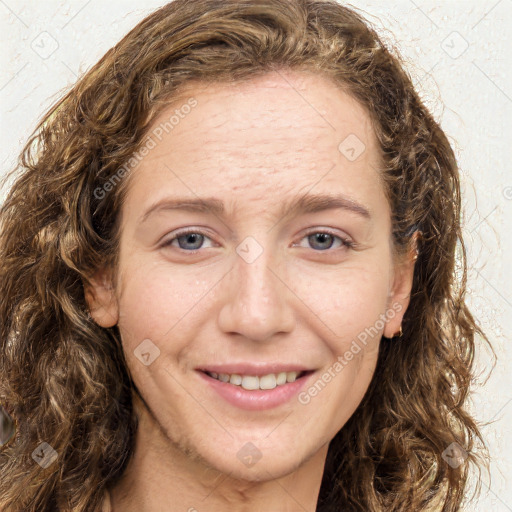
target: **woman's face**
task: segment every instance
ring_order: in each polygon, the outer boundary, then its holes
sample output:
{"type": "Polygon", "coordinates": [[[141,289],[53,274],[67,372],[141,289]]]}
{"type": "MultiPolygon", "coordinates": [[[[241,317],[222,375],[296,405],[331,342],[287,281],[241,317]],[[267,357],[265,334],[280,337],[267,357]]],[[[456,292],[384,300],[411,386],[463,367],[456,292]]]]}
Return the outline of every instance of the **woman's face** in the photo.
{"type": "Polygon", "coordinates": [[[390,211],[381,180],[376,139],[366,110],[326,79],[312,74],[289,72],[270,73],[241,85],[191,86],[181,101],[174,102],[154,122],[143,157],[132,172],[122,215],[118,280],[112,290],[97,281],[92,316],[105,327],[118,323],[129,370],[162,433],[185,454],[225,473],[252,481],[287,474],[323,449],[355,411],[369,385],[376,364],[380,337],[397,331],[408,303],[412,266],[396,266],[392,257],[390,211]]]}

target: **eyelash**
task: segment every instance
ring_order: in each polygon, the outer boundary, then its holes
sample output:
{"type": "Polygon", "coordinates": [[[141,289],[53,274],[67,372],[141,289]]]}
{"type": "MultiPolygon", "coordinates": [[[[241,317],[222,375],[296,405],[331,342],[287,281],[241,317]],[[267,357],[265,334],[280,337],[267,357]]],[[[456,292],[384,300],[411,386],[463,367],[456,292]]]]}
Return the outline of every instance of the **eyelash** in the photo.
{"type": "MultiPolygon", "coordinates": [[[[341,241],[341,247],[337,248],[338,249],[344,248],[349,249],[353,249],[356,244],[348,238],[345,238],[335,234],[331,231],[327,229],[321,230],[313,230],[306,233],[301,240],[315,234],[326,234],[338,239],[341,241]]],[[[195,229],[189,229],[176,233],[173,237],[162,244],[162,247],[166,247],[171,246],[172,243],[179,238],[191,234],[198,234],[211,239],[205,232],[195,229]]],[[[188,254],[195,254],[202,249],[188,250],[177,247],[178,250],[188,254]]],[[[324,250],[313,250],[319,253],[332,253],[335,249],[329,248],[324,250]]]]}

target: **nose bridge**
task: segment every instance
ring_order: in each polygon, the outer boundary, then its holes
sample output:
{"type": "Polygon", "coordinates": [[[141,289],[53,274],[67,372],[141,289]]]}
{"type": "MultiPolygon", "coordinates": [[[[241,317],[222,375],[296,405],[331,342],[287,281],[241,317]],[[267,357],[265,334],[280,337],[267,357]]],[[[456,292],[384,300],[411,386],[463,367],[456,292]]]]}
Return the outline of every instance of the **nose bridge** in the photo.
{"type": "Polygon", "coordinates": [[[264,234],[259,236],[247,236],[236,248],[236,255],[233,266],[229,292],[219,317],[220,327],[226,332],[236,332],[247,338],[261,341],[269,338],[277,332],[289,332],[293,327],[293,315],[287,300],[286,286],[279,276],[280,263],[275,247],[270,247],[270,237],[264,234]]]}
{"type": "Polygon", "coordinates": [[[235,265],[235,271],[239,280],[240,292],[240,298],[248,304],[255,302],[252,305],[268,304],[272,295],[275,291],[276,283],[274,282],[277,278],[273,270],[276,266],[276,259],[272,249],[265,243],[266,249],[252,236],[246,238],[236,249],[238,256],[235,265]]]}

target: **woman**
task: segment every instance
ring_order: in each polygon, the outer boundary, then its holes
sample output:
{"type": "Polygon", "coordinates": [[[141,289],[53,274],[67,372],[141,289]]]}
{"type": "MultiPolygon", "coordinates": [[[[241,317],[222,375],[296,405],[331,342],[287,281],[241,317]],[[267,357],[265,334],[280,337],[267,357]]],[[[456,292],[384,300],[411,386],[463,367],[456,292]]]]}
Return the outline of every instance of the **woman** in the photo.
{"type": "Polygon", "coordinates": [[[158,510],[385,511],[460,510],[470,466],[482,465],[473,448],[483,441],[475,421],[464,407],[472,374],[475,333],[483,335],[465,303],[465,259],[455,274],[456,250],[461,239],[459,178],[455,156],[446,137],[418,97],[399,60],[356,12],[331,0],[252,1],[175,0],[145,19],[101,59],[45,117],[23,152],[18,176],[1,210],[1,403],[17,422],[16,436],[1,451],[0,501],[5,511],[154,511],[158,510]]]}

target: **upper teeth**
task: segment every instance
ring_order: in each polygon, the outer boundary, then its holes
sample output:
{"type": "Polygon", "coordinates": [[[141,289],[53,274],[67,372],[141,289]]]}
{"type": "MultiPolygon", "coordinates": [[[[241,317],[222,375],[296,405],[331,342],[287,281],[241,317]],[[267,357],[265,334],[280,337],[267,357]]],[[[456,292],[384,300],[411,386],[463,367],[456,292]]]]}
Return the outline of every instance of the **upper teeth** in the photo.
{"type": "Polygon", "coordinates": [[[289,372],[283,372],[276,374],[268,374],[260,377],[256,376],[234,374],[230,374],[211,372],[206,372],[212,377],[223,382],[228,382],[232,384],[240,386],[247,390],[252,390],[263,389],[261,390],[273,389],[277,386],[296,381],[297,376],[302,372],[293,371],[289,372]]]}

